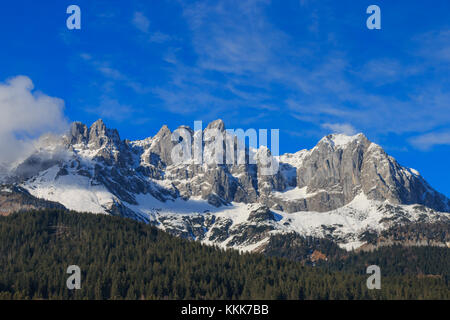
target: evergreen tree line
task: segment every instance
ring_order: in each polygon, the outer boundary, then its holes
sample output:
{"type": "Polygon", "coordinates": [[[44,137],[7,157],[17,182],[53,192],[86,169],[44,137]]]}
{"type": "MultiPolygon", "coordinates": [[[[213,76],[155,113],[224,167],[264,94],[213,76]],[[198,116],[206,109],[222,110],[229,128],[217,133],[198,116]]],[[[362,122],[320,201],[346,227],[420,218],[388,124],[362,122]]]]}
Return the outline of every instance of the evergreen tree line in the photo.
{"type": "Polygon", "coordinates": [[[333,266],[328,269],[308,266],[296,261],[278,257],[268,257],[261,254],[240,253],[234,250],[226,250],[174,237],[149,225],[123,218],[62,211],[54,209],[13,214],[7,217],[0,217],[0,298],[5,299],[450,299],[448,280],[444,277],[420,277],[415,274],[382,274],[382,290],[368,290],[366,286],[367,275],[359,269],[356,273],[352,268],[333,266]],[[65,283],[69,276],[66,272],[68,265],[78,265],[81,270],[81,290],[69,290],[65,283]]]}

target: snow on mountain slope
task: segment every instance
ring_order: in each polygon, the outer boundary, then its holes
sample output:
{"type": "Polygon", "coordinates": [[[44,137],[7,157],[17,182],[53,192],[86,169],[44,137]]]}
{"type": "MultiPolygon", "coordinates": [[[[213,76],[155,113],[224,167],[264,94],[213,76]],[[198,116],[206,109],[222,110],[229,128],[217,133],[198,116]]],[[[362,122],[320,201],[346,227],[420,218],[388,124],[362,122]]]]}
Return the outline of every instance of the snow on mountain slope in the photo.
{"type": "Polygon", "coordinates": [[[61,203],[67,208],[71,210],[83,212],[99,213],[106,214],[113,204],[116,198],[102,185],[93,185],[88,177],[80,175],[69,174],[62,176],[57,176],[60,169],[58,166],[53,166],[40,174],[36,177],[28,181],[23,185],[33,196],[47,200],[61,203]]]}
{"type": "Polygon", "coordinates": [[[211,205],[206,200],[196,199],[168,201],[164,204],[148,195],[142,195],[138,197],[139,206],[132,206],[131,209],[147,214],[159,227],[167,231],[180,235],[180,231],[189,237],[207,244],[213,244],[225,247],[232,243],[232,247],[245,251],[251,251],[263,245],[274,234],[295,232],[303,236],[309,236],[332,239],[345,249],[357,248],[366,242],[361,239],[362,233],[369,231],[381,231],[394,224],[406,219],[411,222],[418,221],[447,221],[448,217],[446,213],[433,212],[429,215],[424,214],[423,208],[416,206],[391,206],[387,201],[383,202],[368,199],[364,194],[359,194],[352,202],[341,208],[327,212],[302,212],[288,213],[278,210],[270,209],[258,204],[251,204],[233,203],[228,206],[218,208],[211,205]],[[250,216],[255,210],[270,211],[274,217],[267,216],[255,222],[250,216]],[[260,233],[254,234],[247,232],[247,238],[239,240],[242,230],[251,230],[255,226],[263,228],[260,233]],[[216,241],[218,233],[222,234],[220,241],[216,241]]]}

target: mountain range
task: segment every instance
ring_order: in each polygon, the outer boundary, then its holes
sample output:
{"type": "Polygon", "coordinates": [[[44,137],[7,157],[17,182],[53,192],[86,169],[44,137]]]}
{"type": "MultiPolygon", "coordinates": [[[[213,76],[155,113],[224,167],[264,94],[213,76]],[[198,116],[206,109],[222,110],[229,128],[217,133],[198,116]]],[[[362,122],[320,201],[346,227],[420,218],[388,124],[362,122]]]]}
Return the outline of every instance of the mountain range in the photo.
{"type": "MultiPolygon", "coordinates": [[[[263,252],[271,237],[294,234],[329,239],[347,250],[365,247],[368,234],[376,235],[395,226],[417,223],[449,223],[450,200],[432,188],[416,170],[402,166],[378,145],[370,141],[362,133],[354,135],[333,134],[323,137],[313,149],[275,156],[280,168],[274,175],[263,175],[261,162],[250,164],[173,163],[171,153],[176,143],[172,138],[172,132],[164,125],[155,136],[136,141],[122,140],[117,130],[108,128],[101,119],[89,126],[75,121],[66,134],[59,136],[45,136],[41,138],[34,152],[2,175],[0,190],[0,214],[6,215],[15,211],[44,208],[64,208],[75,211],[120,216],[152,224],[172,234],[207,244],[247,251],[263,252]]],[[[205,130],[213,128],[227,135],[222,119],[210,123],[205,130]]],[[[269,151],[266,147],[257,149],[245,148],[245,157],[269,151]]],[[[186,126],[181,126],[195,135],[199,133],[186,126]]],[[[211,142],[202,141],[206,149],[211,142]]],[[[239,143],[234,139],[233,149],[239,143]]]]}

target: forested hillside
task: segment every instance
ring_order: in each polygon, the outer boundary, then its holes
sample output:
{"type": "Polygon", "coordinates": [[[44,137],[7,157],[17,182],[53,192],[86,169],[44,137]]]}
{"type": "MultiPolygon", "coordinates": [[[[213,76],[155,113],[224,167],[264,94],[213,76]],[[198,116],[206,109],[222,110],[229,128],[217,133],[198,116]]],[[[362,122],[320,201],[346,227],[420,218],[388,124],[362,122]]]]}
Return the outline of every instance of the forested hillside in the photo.
{"type": "MultiPolygon", "coordinates": [[[[447,274],[437,275],[446,265],[436,268],[424,268],[420,274],[415,272],[387,274],[382,266],[382,290],[367,290],[364,263],[357,261],[349,266],[329,265],[325,267],[305,266],[300,262],[277,257],[267,257],[261,254],[244,254],[231,250],[227,251],[171,236],[149,225],[118,217],[77,213],[55,210],[43,210],[38,212],[18,213],[0,219],[0,297],[4,299],[450,299],[447,274]],[[66,270],[69,265],[78,265],[82,270],[81,290],[69,291],[66,286],[66,270]],[[433,276],[422,275],[429,271],[433,276]]],[[[394,265],[402,259],[402,255],[394,256],[399,252],[394,249],[388,253],[393,255],[389,261],[394,265]]],[[[443,257],[430,259],[419,263],[440,263],[448,257],[448,250],[443,257]]],[[[429,254],[435,257],[433,250],[429,254]]]]}
{"type": "Polygon", "coordinates": [[[366,266],[375,264],[379,266],[385,275],[403,275],[432,276],[441,277],[447,281],[450,277],[450,248],[443,246],[449,234],[449,226],[445,224],[423,224],[419,223],[405,226],[397,226],[383,232],[365,248],[350,252],[340,248],[333,242],[329,240],[310,237],[302,237],[295,233],[284,235],[276,235],[271,238],[264,251],[267,256],[283,257],[309,265],[315,265],[323,269],[331,271],[343,271],[364,275],[366,266]],[[428,242],[440,245],[423,245],[428,242]]]}

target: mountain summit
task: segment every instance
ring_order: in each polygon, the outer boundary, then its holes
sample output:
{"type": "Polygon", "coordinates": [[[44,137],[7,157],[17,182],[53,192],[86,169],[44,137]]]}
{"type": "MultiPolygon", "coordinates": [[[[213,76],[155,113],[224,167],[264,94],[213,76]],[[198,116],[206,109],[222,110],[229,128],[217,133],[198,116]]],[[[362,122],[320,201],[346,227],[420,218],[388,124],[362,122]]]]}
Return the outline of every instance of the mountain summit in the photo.
{"type": "MultiPolygon", "coordinates": [[[[57,203],[71,210],[123,216],[150,223],[176,235],[218,245],[246,250],[261,250],[273,234],[293,233],[329,238],[346,248],[358,247],[364,243],[363,234],[369,232],[379,232],[393,225],[417,221],[449,220],[450,200],[436,191],[414,170],[402,166],[379,146],[371,142],[362,134],[352,136],[334,134],[323,137],[313,149],[278,156],[279,170],[273,176],[261,175],[261,163],[204,165],[192,162],[175,164],[170,156],[176,144],[168,127],[164,125],[155,136],[137,141],[121,140],[117,130],[107,128],[102,120],[98,120],[89,127],[79,122],[73,123],[68,133],[38,151],[16,167],[0,191],[0,199],[6,200],[15,193],[22,192],[53,205],[57,203]]],[[[207,126],[225,134],[225,123],[217,119],[207,126]]],[[[246,157],[250,157],[251,149],[245,148],[246,157]]],[[[231,147],[235,149],[238,142],[234,139],[231,147]]],[[[261,147],[256,153],[269,152],[261,147]]],[[[191,133],[198,134],[188,127],[182,126],[191,133]]],[[[206,149],[209,143],[202,141],[206,149]]]]}

